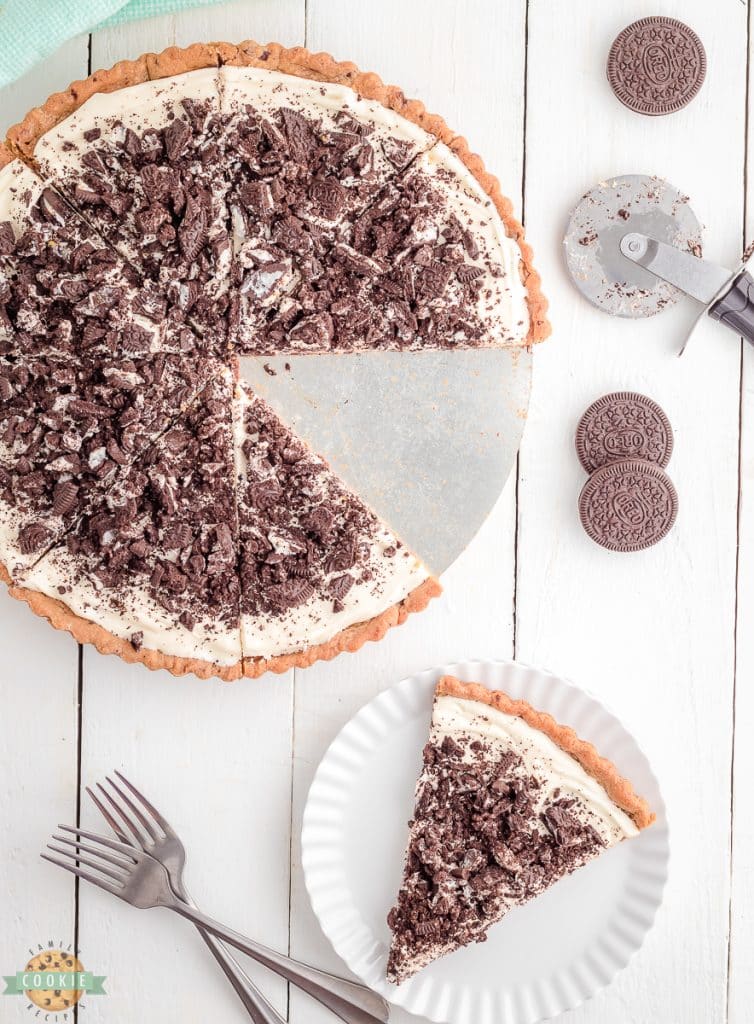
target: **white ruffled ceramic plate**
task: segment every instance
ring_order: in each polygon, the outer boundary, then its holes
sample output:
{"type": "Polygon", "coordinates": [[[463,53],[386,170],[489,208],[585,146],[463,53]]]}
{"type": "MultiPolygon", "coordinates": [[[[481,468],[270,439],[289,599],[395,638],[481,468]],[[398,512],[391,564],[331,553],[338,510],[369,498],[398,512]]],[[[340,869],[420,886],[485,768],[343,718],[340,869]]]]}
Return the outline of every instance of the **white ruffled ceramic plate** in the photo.
{"type": "Polygon", "coordinates": [[[577,1006],[610,982],[640,947],[660,905],[667,874],[669,850],[665,808],[656,779],[635,740],[600,703],[570,683],[548,673],[517,664],[471,662],[434,669],[405,680],[371,701],[344,727],[327,752],[314,778],[305,811],[302,838],[304,873],[314,912],[337,953],[357,976],[397,1006],[441,1024],[533,1024],[577,1006]],[[462,949],[430,966],[399,988],[384,980],[390,933],[385,919],[399,888],[415,785],[428,732],[434,684],[443,673],[478,682],[526,700],[569,725],[615,763],[656,811],[658,821],[642,835],[615,847],[491,929],[487,943],[462,949]]]}

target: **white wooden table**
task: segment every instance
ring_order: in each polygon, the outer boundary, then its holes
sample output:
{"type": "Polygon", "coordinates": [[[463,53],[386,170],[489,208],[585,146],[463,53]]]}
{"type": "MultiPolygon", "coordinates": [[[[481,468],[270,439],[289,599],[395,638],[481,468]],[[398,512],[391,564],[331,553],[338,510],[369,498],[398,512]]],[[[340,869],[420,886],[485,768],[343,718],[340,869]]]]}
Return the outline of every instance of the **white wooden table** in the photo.
{"type": "MultiPolygon", "coordinates": [[[[297,957],[341,970],[310,912],[300,870],[300,818],[311,776],[325,748],[344,722],[379,689],[430,665],[467,657],[515,657],[567,675],[605,700],[637,735],[661,780],[670,812],[673,855],[666,900],[643,950],[610,988],[564,1019],[577,1024],[745,1024],[754,1015],[754,816],[751,812],[754,720],[754,361],[733,336],[710,322],[681,362],[674,352],[694,312],[686,304],[646,322],[614,321],[583,302],[566,278],[559,249],[567,213],[577,198],[602,177],[623,172],[658,173],[687,193],[706,230],[706,255],[733,265],[754,230],[754,184],[747,197],[747,5],[737,0],[391,0],[248,0],[77,38],[0,97],[0,129],[73,78],[146,50],[205,39],[272,39],[330,51],[401,85],[466,133],[524,216],[550,302],[554,335],[535,355],[533,402],[519,464],[489,521],[445,578],[446,596],[377,645],[300,673],[229,685],[174,679],[83,650],[1,593],[0,606],[0,974],[19,970],[38,942],[76,940],[87,968],[108,976],[107,998],[90,997],[80,1019],[95,1023],[241,1022],[247,1019],[192,927],[166,914],[142,915],[37,859],[55,822],[98,821],[82,788],[117,766],[143,784],[187,840],[189,888],[207,911],[297,957]],[[591,544],[579,527],[575,503],[583,478],[573,450],[573,428],[588,402],[612,389],[637,389],[660,399],[676,430],[676,449],[669,469],[680,494],[679,524],[664,543],[642,554],[615,557],[591,544]],[[708,50],[708,78],[698,99],[677,115],[655,119],[629,113],[612,97],[603,68],[611,40],[630,20],[659,12],[678,16],[696,28],[708,50]]],[[[295,1024],[324,1024],[327,1015],[273,978],[252,972],[295,1024]]],[[[0,1021],[26,1021],[26,1001],[0,997],[0,1021]]]]}

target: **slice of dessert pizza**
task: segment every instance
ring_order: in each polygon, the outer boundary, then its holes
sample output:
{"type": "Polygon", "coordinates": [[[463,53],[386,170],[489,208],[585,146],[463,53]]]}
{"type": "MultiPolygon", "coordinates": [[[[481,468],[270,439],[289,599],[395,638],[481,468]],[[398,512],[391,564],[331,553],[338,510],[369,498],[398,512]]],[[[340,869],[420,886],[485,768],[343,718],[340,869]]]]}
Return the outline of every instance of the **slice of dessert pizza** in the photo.
{"type": "MultiPolygon", "coordinates": [[[[378,347],[397,349],[514,347],[529,344],[532,332],[528,290],[524,278],[520,230],[510,217],[510,204],[499,197],[500,210],[459,157],[442,142],[418,157],[404,174],[395,178],[380,198],[355,224],[349,245],[360,259],[379,268],[380,273],[362,274],[357,293],[357,308],[373,310],[371,331],[379,337],[378,347]]],[[[334,268],[342,272],[342,260],[336,249],[334,268]]],[[[341,285],[354,294],[354,283],[341,285]]]]}
{"type": "Polygon", "coordinates": [[[519,228],[510,215],[510,205],[498,196],[499,209],[465,165],[444,143],[440,142],[416,157],[405,171],[395,174],[366,209],[319,242],[310,274],[303,273],[289,300],[259,333],[260,341],[293,352],[319,351],[328,347],[336,351],[494,348],[526,345],[538,335],[536,290],[527,289],[519,228]]]}
{"type": "Polygon", "coordinates": [[[351,351],[355,349],[525,346],[548,336],[544,302],[521,228],[495,180],[442,120],[394,88],[348,64],[338,64],[326,55],[246,43],[221,70],[223,105],[229,123],[237,125],[237,141],[228,146],[229,163],[235,168],[230,201],[235,239],[233,321],[244,353],[351,351]]]}
{"type": "Polygon", "coordinates": [[[120,258],[77,217],[65,201],[17,159],[0,169],[0,527],[0,564],[6,577],[31,564],[86,510],[88,501],[109,485],[118,468],[133,462],[206,384],[207,359],[186,359],[186,351],[195,352],[197,339],[185,325],[174,324],[146,289],[139,289],[120,258]]]}
{"type": "Polygon", "coordinates": [[[203,677],[239,678],[242,669],[239,613],[238,536],[231,409],[235,382],[228,369],[211,375],[204,393],[142,456],[137,464],[123,469],[113,487],[98,496],[61,541],[21,577],[21,584],[10,591],[59,628],[69,629],[80,643],[94,643],[100,651],[181,674],[189,671],[203,677]]]}
{"type": "MultiPolygon", "coordinates": [[[[221,70],[222,105],[226,123],[225,153],[232,182],[229,200],[234,248],[235,324],[242,352],[273,351],[281,325],[291,326],[290,347],[328,349],[332,339],[315,337],[317,320],[305,317],[322,311],[312,297],[319,290],[320,258],[340,239],[351,232],[353,223],[378,196],[386,183],[438,140],[435,136],[380,103],[358,95],[352,88],[338,82],[320,81],[259,67],[225,66],[221,70]],[[262,335],[260,331],[271,319],[276,326],[262,335]]],[[[301,66],[302,75],[314,73],[312,67],[301,66]]]]}
{"type": "Polygon", "coordinates": [[[410,612],[421,610],[441,589],[427,568],[361,500],[277,416],[270,407],[241,383],[236,427],[239,517],[241,548],[241,597],[244,670],[247,676],[308,665],[381,638],[390,627],[403,622],[410,612]]]}
{"type": "Polygon", "coordinates": [[[613,765],[567,727],[522,701],[479,685],[444,676],[436,687],[430,736],[418,785],[402,886],[388,920],[393,936],[387,970],[389,981],[399,984],[433,961],[461,947],[484,940],[490,927],[514,908],[527,902],[613,845],[636,834],[654,821],[654,814],[613,765]]]}
{"type": "Polygon", "coordinates": [[[32,158],[43,176],[57,187],[90,224],[144,276],[160,283],[174,308],[192,319],[206,334],[209,350],[224,351],[227,341],[225,319],[230,263],[225,177],[218,145],[221,132],[218,68],[207,67],[147,82],[149,69],[145,59],[117,67],[102,75],[103,91],[94,91],[78,106],[74,90],[54,96],[9,135],[32,158]]]}

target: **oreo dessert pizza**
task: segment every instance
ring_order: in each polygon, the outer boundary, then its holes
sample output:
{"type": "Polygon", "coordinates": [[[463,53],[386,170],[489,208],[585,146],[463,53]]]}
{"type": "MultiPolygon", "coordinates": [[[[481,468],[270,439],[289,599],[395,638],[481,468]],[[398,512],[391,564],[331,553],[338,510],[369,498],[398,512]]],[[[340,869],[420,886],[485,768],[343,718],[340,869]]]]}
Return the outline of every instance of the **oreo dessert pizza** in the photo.
{"type": "Polygon", "coordinates": [[[530,346],[550,333],[538,279],[520,226],[495,181],[444,122],[375,77],[323,54],[249,42],[173,48],[96,73],[32,111],[0,148],[0,573],[13,595],[80,641],[152,667],[231,679],[302,666],[377,639],[440,592],[439,584],[422,560],[239,377],[238,357],[530,346]]]}

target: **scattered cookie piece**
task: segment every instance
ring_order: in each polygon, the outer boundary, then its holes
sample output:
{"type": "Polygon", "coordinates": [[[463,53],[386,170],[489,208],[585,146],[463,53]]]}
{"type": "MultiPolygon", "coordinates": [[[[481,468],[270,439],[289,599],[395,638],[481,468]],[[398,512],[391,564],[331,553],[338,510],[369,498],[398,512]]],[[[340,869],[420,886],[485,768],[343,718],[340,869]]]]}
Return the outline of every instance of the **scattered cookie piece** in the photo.
{"type": "Polygon", "coordinates": [[[671,480],[659,466],[637,460],[626,460],[604,466],[591,475],[582,490],[579,500],[579,508],[582,525],[593,541],[610,550],[621,552],[638,551],[650,547],[665,537],[675,522],[678,508],[677,494],[671,480]]]}
{"type": "Polygon", "coordinates": [[[610,50],[607,65],[607,77],[616,96],[629,110],[648,115],[663,115],[679,110],[691,101],[698,93],[704,81],[706,72],[706,54],[699,36],[688,26],[675,18],[655,16],[638,20],[628,26],[617,36],[610,50]]]}
{"type": "Polygon", "coordinates": [[[590,474],[604,465],[627,459],[638,459],[656,464],[664,469],[670,460],[673,447],[673,431],[667,416],[658,404],[645,395],[631,392],[616,392],[604,396],[590,405],[580,420],[576,433],[576,447],[579,459],[585,470],[590,474]]]}

